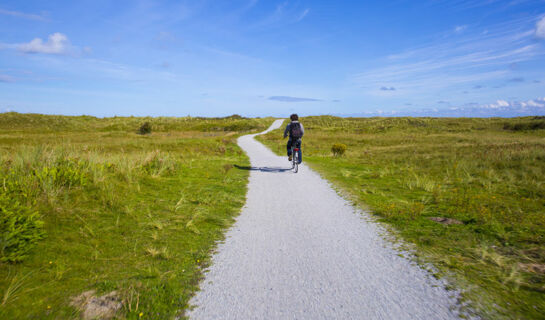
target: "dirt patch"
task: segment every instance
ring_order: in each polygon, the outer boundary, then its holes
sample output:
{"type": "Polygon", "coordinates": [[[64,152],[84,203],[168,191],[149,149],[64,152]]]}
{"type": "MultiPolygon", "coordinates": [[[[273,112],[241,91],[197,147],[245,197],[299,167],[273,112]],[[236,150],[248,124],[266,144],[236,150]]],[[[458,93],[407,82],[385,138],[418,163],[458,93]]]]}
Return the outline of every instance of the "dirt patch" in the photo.
{"type": "Polygon", "coordinates": [[[522,264],[522,263],[518,265],[522,268],[520,269],[522,269],[529,272],[541,274],[545,274],[545,264],[534,264],[536,263],[522,264]]]}
{"type": "Polygon", "coordinates": [[[463,222],[455,219],[442,217],[429,217],[430,220],[446,225],[458,224],[459,225],[463,224],[463,222]]]}
{"type": "Polygon", "coordinates": [[[86,320],[89,319],[112,319],[116,315],[117,311],[121,309],[122,305],[121,301],[117,295],[117,291],[113,291],[103,296],[97,297],[94,290],[90,290],[85,292],[78,296],[72,299],[71,305],[81,310],[81,318],[86,320]]]}

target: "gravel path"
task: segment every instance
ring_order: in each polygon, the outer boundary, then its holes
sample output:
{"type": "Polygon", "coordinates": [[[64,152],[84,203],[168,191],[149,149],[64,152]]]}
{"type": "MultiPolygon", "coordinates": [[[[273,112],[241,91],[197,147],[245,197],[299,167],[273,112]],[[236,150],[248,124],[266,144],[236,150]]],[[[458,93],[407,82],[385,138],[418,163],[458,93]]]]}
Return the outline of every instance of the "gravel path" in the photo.
{"type": "MultiPolygon", "coordinates": [[[[187,314],[194,319],[457,319],[454,293],[445,291],[443,283],[429,276],[426,272],[398,254],[380,235],[381,229],[344,200],[317,174],[304,165],[300,166],[299,173],[292,173],[287,158],[277,156],[254,139],[255,134],[240,137],[238,142],[250,158],[252,167],[246,204],[233,227],[227,232],[225,241],[219,245],[212,264],[201,285],[201,289],[191,301],[195,308],[187,314]]],[[[268,130],[278,128],[283,122],[279,119],[268,130]]]]}

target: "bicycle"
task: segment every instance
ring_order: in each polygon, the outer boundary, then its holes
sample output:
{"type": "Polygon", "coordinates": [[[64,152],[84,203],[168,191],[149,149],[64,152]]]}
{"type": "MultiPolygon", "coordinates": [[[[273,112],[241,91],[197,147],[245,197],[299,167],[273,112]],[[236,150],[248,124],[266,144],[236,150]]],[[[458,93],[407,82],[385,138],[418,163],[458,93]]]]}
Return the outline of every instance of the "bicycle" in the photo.
{"type": "Polygon", "coordinates": [[[292,162],[292,171],[295,173],[299,172],[298,171],[298,166],[301,161],[300,162],[301,157],[301,153],[300,144],[299,147],[297,142],[296,142],[291,145],[292,162]]]}

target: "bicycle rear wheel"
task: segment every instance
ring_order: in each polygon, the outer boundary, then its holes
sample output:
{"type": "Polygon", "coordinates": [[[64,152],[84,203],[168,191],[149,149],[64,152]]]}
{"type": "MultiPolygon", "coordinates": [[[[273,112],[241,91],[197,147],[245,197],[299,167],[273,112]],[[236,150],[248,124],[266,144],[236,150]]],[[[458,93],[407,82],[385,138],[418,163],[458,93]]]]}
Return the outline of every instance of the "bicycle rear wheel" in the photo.
{"type": "Polygon", "coordinates": [[[292,160],[291,159],[292,164],[292,168],[291,169],[293,170],[295,166],[294,152],[294,148],[292,146],[291,150],[292,160]]]}
{"type": "Polygon", "coordinates": [[[292,161],[292,168],[294,173],[297,173],[298,171],[299,157],[298,150],[296,149],[294,149],[292,154],[293,156],[292,161]]]}

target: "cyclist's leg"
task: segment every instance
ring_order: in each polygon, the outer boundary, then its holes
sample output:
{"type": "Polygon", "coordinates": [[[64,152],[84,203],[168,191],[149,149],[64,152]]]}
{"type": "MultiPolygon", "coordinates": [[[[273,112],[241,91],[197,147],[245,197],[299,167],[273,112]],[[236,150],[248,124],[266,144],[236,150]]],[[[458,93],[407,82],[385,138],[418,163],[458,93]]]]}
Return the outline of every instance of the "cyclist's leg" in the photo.
{"type": "Polygon", "coordinates": [[[292,151],[291,147],[292,149],[292,141],[290,138],[287,143],[287,153],[288,157],[291,156],[292,151]]]}

